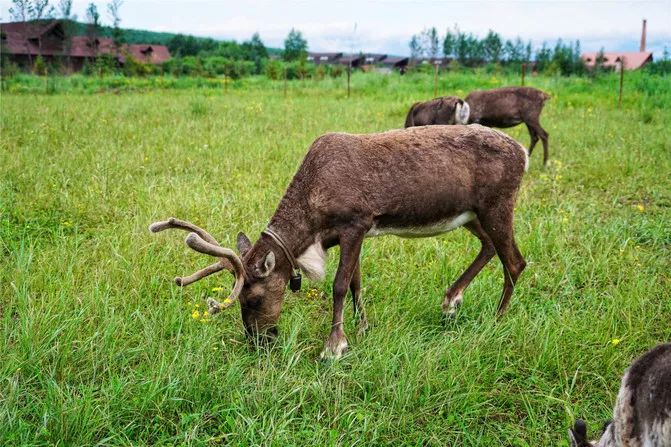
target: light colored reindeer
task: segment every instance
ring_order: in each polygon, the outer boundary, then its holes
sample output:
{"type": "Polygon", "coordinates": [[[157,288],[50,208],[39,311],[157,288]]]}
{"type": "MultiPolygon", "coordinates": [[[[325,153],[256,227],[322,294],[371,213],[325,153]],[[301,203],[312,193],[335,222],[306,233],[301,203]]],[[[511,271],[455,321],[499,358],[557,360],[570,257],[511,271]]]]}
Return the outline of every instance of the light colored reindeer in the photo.
{"type": "Polygon", "coordinates": [[[338,358],[348,348],[343,326],[344,298],[350,288],[362,331],[368,326],[360,296],[360,251],[365,237],[389,234],[410,237],[432,236],[464,226],[481,241],[482,247],[475,260],[446,292],[442,305],[444,314],[452,315],[462,302],[464,289],[496,253],[500,257],[504,272],[504,286],[498,309],[499,314],[504,312],[525,262],[516,245],[513,234],[513,215],[516,196],[529,159],[525,149],[505,134],[479,125],[419,127],[376,134],[356,135],[339,133],[323,135],[313,143],[265,230],[254,244],[241,232],[236,240],[240,258],[230,249],[222,248],[212,236],[195,225],[175,219],[150,225],[152,233],[174,227],[190,231],[186,244],[197,251],[219,258],[218,262],[186,278],[177,278],[177,285],[184,286],[225,268],[237,276],[233,292],[223,303],[210,300],[210,311],[214,313],[239,299],[245,329],[248,335],[259,339],[275,335],[287,282],[295,292],[300,286],[300,270],[312,278],[324,278],[325,251],[336,245],[340,245],[340,259],[333,286],[333,317],[331,330],[322,353],[322,358],[338,358]]]}
{"type": "Polygon", "coordinates": [[[612,421],[606,424],[602,437],[597,441],[588,442],[586,426],[582,420],[577,420],[573,428],[568,431],[572,447],[671,447],[671,344],[661,344],[636,359],[624,374],[615,405],[612,421]]]}

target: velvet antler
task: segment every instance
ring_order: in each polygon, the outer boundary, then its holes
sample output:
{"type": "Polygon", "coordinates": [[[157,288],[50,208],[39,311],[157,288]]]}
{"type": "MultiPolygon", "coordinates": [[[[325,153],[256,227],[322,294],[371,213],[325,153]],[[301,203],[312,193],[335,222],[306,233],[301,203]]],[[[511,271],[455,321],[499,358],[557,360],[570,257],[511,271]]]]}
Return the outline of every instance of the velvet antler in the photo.
{"type": "Polygon", "coordinates": [[[211,298],[208,299],[209,313],[214,314],[225,308],[231,306],[238,297],[244,284],[244,268],[240,259],[234,251],[220,246],[216,239],[203,229],[189,222],[174,218],[170,218],[166,221],[161,221],[153,223],[149,226],[149,230],[154,233],[173,228],[182,229],[190,232],[185,241],[186,245],[196,251],[219,258],[217,262],[186,277],[175,277],[176,285],[183,287],[193,283],[207,276],[225,269],[234,274],[235,278],[235,284],[231,295],[221,303],[211,298]]]}

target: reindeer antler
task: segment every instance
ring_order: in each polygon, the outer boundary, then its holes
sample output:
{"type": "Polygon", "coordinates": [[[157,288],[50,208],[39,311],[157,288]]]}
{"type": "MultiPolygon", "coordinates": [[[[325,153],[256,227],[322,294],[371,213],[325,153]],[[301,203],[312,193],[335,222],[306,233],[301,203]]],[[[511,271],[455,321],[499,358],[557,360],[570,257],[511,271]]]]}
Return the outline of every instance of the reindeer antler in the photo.
{"type": "Polygon", "coordinates": [[[178,286],[184,287],[212,274],[225,269],[231,271],[235,277],[235,284],[232,292],[222,304],[211,298],[208,298],[209,313],[214,314],[225,308],[230,307],[238,297],[244,284],[244,267],[238,255],[232,250],[220,246],[216,239],[203,229],[189,222],[170,217],[167,221],[161,221],[153,223],[148,227],[151,232],[156,233],[167,229],[176,228],[191,231],[185,241],[186,245],[196,251],[219,258],[219,261],[186,277],[176,277],[175,281],[178,286]]]}

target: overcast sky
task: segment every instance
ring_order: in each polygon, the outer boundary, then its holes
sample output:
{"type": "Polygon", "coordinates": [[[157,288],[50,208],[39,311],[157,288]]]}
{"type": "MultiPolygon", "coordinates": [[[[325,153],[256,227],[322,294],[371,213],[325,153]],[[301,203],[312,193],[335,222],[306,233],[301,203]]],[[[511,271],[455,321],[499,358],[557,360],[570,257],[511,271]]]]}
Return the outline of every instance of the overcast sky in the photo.
{"type": "MultiPolygon", "coordinates": [[[[282,47],[284,38],[292,27],[301,31],[308,40],[309,49],[315,51],[363,51],[405,55],[409,53],[408,44],[411,36],[426,27],[435,26],[442,35],[447,28],[456,24],[461,30],[482,36],[491,28],[507,38],[520,37],[524,40],[532,40],[535,47],[546,41],[552,44],[559,38],[566,40],[580,39],[582,51],[612,50],[638,51],[642,18],[648,19],[648,49],[660,57],[665,45],[671,50],[671,0],[632,0],[552,1],[542,0],[462,1],[348,0],[338,1],[178,0],[125,0],[121,10],[123,27],[186,33],[223,39],[245,40],[258,31],[267,46],[282,47]]],[[[82,20],[87,0],[74,0],[75,11],[82,20]]],[[[1,0],[3,21],[8,18],[9,0],[1,0]]],[[[109,22],[105,8],[106,1],[96,1],[105,21],[109,22]]]]}

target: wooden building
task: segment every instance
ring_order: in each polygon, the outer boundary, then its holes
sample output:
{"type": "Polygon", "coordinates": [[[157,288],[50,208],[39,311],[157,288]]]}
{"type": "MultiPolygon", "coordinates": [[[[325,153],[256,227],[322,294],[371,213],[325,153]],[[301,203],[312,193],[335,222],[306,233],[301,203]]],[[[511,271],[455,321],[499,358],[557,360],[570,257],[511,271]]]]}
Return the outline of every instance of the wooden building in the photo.
{"type": "Polygon", "coordinates": [[[27,22],[13,22],[0,24],[0,54],[4,57],[24,68],[31,69],[37,57],[41,56],[46,63],[56,63],[66,67],[71,71],[80,71],[86,62],[92,63],[98,58],[104,56],[111,56],[122,66],[129,56],[143,63],[160,64],[170,59],[169,50],[163,45],[135,44],[124,44],[117,48],[111,38],[87,36],[68,36],[63,22],[59,20],[39,20],[27,22]]]}

